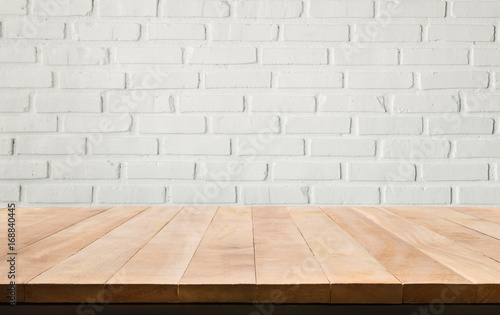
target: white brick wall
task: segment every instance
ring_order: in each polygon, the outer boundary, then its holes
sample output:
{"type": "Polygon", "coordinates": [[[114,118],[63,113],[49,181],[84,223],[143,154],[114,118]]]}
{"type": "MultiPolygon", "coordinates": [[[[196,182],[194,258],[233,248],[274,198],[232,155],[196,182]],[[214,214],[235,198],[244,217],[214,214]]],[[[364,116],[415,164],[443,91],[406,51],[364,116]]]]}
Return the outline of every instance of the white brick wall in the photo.
{"type": "Polygon", "coordinates": [[[0,0],[0,202],[15,202],[27,205],[208,204],[457,205],[499,205],[500,193],[500,1],[483,0],[165,0],[0,0]]]}

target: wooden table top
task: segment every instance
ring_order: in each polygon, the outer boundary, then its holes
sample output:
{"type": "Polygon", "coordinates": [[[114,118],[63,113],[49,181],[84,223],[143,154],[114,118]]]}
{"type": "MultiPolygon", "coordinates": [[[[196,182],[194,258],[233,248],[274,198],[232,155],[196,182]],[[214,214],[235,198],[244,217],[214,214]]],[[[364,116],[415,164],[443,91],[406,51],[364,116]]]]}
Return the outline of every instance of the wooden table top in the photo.
{"type": "MultiPolygon", "coordinates": [[[[21,208],[16,210],[16,265],[17,301],[29,303],[103,303],[346,303],[363,304],[372,303],[391,304],[414,303],[500,303],[500,208],[384,207],[129,207],[61,208],[21,208]]],[[[8,286],[7,238],[3,236],[0,240],[0,287],[5,293],[8,286]]],[[[0,233],[7,236],[7,209],[1,209],[0,233]]],[[[6,294],[1,294],[1,302],[7,301],[6,294]]]]}

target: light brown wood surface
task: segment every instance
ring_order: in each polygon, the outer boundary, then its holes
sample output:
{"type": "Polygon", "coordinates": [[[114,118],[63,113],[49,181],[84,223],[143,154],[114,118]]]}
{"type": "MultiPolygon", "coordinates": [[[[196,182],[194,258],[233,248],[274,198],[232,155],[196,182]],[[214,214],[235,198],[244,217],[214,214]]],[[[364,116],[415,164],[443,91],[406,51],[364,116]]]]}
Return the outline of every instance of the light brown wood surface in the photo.
{"type": "MultiPolygon", "coordinates": [[[[99,303],[352,303],[358,304],[389,303],[500,303],[500,208],[394,207],[191,207],[17,208],[17,300],[29,303],[76,303],[93,301],[99,303]]],[[[3,236],[0,252],[0,274],[8,273],[6,240],[3,236]]],[[[7,214],[4,208],[0,214],[1,231],[6,232],[7,214]]],[[[0,278],[0,290],[7,291],[7,276],[0,278]]],[[[6,296],[1,296],[0,302],[6,302],[6,296]]]]}
{"type": "Polygon", "coordinates": [[[182,277],[179,287],[179,302],[253,302],[255,297],[255,270],[251,213],[251,207],[220,207],[212,221],[182,277]]]}
{"type": "Polygon", "coordinates": [[[275,302],[329,303],[331,299],[328,279],[291,217],[286,207],[255,207],[252,209],[253,219],[257,292],[257,301],[262,302],[266,301],[275,302]],[[279,300],[274,296],[279,296],[279,300]]]}

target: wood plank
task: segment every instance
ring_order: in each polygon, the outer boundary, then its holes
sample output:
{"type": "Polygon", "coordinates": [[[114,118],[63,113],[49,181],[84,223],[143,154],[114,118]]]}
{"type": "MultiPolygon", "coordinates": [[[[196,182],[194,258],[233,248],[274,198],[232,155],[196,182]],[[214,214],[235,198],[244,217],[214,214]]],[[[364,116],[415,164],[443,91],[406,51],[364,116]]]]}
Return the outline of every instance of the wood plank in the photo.
{"type": "Polygon", "coordinates": [[[356,240],[379,262],[403,283],[403,303],[430,303],[441,298],[443,292],[452,292],[448,297],[454,303],[470,303],[475,301],[475,295],[476,287],[468,280],[402,240],[352,209],[348,207],[322,207],[326,214],[330,216],[333,220],[356,240]]]}
{"type": "Polygon", "coordinates": [[[62,262],[49,269],[30,281],[25,290],[25,302],[80,302],[88,299],[100,301],[108,297],[103,284],[108,280],[139,250],[179,212],[180,207],[150,207],[62,262]]]}
{"type": "MultiPolygon", "coordinates": [[[[85,219],[86,219],[109,209],[109,207],[98,207],[86,208],[83,207],[79,208],[57,208],[54,212],[46,209],[34,211],[26,214],[25,221],[22,218],[18,221],[17,250],[19,250],[26,246],[62,230],[85,219]]],[[[0,255],[4,255],[7,251],[3,247],[0,251],[0,255]]]]}
{"type": "Polygon", "coordinates": [[[319,263],[314,256],[285,207],[252,207],[253,218],[257,291],[257,302],[288,303],[330,303],[330,284],[319,263]]]}
{"type": "MultiPolygon", "coordinates": [[[[18,251],[18,264],[19,272],[17,278],[17,283],[26,283],[51,267],[63,261],[80,250],[139,213],[146,209],[146,207],[115,207],[91,217],[23,248],[18,251]]],[[[8,270],[8,265],[0,265],[0,274],[6,274],[8,270]]],[[[7,259],[4,255],[0,260],[7,259]]]]}
{"type": "MultiPolygon", "coordinates": [[[[461,225],[473,230],[480,232],[500,240],[500,224],[481,219],[481,218],[448,208],[443,207],[435,210],[434,215],[442,218],[449,221],[454,222],[461,225]]],[[[424,208],[423,211],[429,211],[424,208]]]]}
{"type": "Polygon", "coordinates": [[[169,303],[178,302],[178,285],[201,240],[216,212],[217,207],[185,207],[111,278],[106,284],[111,285],[122,285],[122,289],[113,296],[113,302],[135,302],[140,296],[140,301],[146,303],[169,303]]]}
{"type": "Polygon", "coordinates": [[[255,271],[251,213],[251,207],[220,207],[207,230],[200,244],[180,281],[179,288],[179,302],[253,302],[255,298],[255,271]]]}
{"type": "Polygon", "coordinates": [[[500,224],[500,208],[488,208],[468,207],[451,207],[449,208],[463,213],[464,213],[495,223],[500,224]]]}
{"type": "Polygon", "coordinates": [[[317,207],[288,207],[290,214],[330,282],[331,298],[331,303],[386,304],[402,304],[402,283],[390,273],[358,243],[329,217],[317,207]]]}
{"type": "Polygon", "coordinates": [[[472,282],[477,284],[476,302],[481,303],[500,303],[500,264],[492,259],[480,254],[441,235],[395,214],[386,209],[373,207],[354,207],[354,209],[387,230],[405,241],[448,267],[468,279],[472,282]]]}
{"type": "Polygon", "coordinates": [[[414,207],[385,207],[389,210],[418,224],[445,236],[458,243],[468,247],[468,248],[500,262],[500,241],[487,235],[476,231],[467,227],[440,217],[433,216],[435,209],[414,207]],[[428,219],[432,216],[432,220],[428,219]]]}

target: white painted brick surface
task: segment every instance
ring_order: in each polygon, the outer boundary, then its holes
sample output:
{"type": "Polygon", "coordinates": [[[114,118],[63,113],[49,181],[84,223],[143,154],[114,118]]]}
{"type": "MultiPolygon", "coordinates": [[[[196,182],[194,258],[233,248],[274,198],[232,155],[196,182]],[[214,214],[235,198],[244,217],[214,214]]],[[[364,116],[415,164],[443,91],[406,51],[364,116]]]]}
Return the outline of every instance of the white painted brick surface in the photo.
{"type": "Polygon", "coordinates": [[[340,163],[324,163],[320,162],[312,163],[308,162],[304,163],[296,162],[280,162],[274,164],[273,168],[274,170],[274,179],[277,180],[336,180],[340,179],[340,163]]]}
{"type": "Polygon", "coordinates": [[[387,202],[392,204],[415,205],[427,204],[428,205],[445,205],[451,203],[451,189],[448,187],[390,187],[387,192],[387,202]]]}
{"type": "Polygon", "coordinates": [[[0,0],[0,202],[20,202],[22,206],[151,204],[346,205],[498,205],[500,201],[500,58],[499,34],[500,2],[488,0],[406,0],[397,2],[385,0],[0,0]]]}
{"type": "Polygon", "coordinates": [[[319,204],[338,205],[344,205],[342,204],[351,205],[356,204],[375,205],[380,203],[380,188],[371,186],[353,187],[342,186],[326,187],[318,186],[320,187],[314,187],[313,194],[315,202],[319,204]],[[359,197],[363,195],[363,199],[359,197]]]}
{"type": "Polygon", "coordinates": [[[0,200],[4,202],[16,202],[20,200],[20,187],[17,185],[1,185],[0,188],[0,200]]]}
{"type": "Polygon", "coordinates": [[[164,203],[166,198],[165,191],[165,187],[157,186],[101,186],[97,188],[96,195],[97,200],[101,203],[116,204],[153,204],[164,203]]]}

